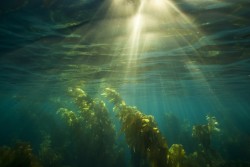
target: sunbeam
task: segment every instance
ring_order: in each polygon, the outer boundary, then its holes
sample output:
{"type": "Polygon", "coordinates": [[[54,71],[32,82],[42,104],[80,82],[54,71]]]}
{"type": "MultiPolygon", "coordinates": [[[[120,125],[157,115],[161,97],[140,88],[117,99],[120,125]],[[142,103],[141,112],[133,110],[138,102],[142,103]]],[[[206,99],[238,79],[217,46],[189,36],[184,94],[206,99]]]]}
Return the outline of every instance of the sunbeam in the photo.
{"type": "Polygon", "coordinates": [[[111,25],[116,27],[120,34],[116,37],[120,38],[113,38],[112,45],[120,44],[123,49],[118,52],[117,51],[112,54],[116,57],[121,55],[122,59],[122,64],[126,66],[124,73],[124,81],[133,76],[137,76],[137,66],[139,65],[141,60],[145,57],[145,53],[149,54],[153,54],[159,50],[177,51],[185,55],[185,50],[178,51],[178,48],[182,47],[188,50],[196,51],[193,44],[198,41],[203,34],[195,25],[190,18],[183,13],[178,8],[172,1],[166,0],[142,0],[136,3],[135,2],[118,0],[120,1],[112,1],[111,5],[108,11],[107,15],[111,25]],[[111,20],[117,21],[115,23],[111,20]]]}

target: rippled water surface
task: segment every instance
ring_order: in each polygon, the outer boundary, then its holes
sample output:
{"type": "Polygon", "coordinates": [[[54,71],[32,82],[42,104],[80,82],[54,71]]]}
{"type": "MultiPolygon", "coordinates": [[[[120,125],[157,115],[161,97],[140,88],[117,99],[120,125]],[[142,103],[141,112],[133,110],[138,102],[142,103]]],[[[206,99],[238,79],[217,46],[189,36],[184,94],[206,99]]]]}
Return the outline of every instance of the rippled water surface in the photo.
{"type": "MultiPolygon", "coordinates": [[[[53,128],[64,129],[56,110],[62,107],[68,107],[75,111],[79,110],[74,104],[74,100],[67,95],[68,90],[75,87],[83,89],[93,98],[103,99],[106,104],[111,119],[119,136],[120,132],[119,127],[120,122],[112,111],[112,105],[100,95],[106,87],[111,87],[118,91],[128,105],[135,106],[144,114],[153,116],[163,135],[168,141],[169,148],[173,143],[182,143],[188,156],[200,149],[192,135],[192,126],[198,124],[206,124],[206,116],[215,117],[219,124],[220,132],[211,137],[212,148],[217,151],[224,163],[211,163],[200,161],[200,164],[214,166],[249,166],[250,152],[250,21],[250,2],[245,0],[134,0],[9,0],[0,2],[0,123],[1,145],[12,145],[18,140],[28,142],[33,147],[34,153],[42,162],[43,166],[75,166],[84,165],[91,166],[87,160],[71,163],[72,159],[65,154],[60,154],[62,159],[49,164],[41,156],[41,147],[44,140],[50,138],[50,148],[54,148],[58,152],[63,151],[54,143],[54,139],[65,138],[64,146],[69,144],[66,132],[53,137],[53,128]],[[65,163],[68,157],[69,164],[65,163]]],[[[131,150],[122,137],[118,137],[125,149],[131,150]]],[[[130,151],[125,151],[127,165],[130,164],[130,151]]],[[[132,166],[147,166],[144,161],[137,164],[133,162],[132,166]]],[[[213,162],[217,160],[211,159],[211,152],[207,155],[213,162]]]]}

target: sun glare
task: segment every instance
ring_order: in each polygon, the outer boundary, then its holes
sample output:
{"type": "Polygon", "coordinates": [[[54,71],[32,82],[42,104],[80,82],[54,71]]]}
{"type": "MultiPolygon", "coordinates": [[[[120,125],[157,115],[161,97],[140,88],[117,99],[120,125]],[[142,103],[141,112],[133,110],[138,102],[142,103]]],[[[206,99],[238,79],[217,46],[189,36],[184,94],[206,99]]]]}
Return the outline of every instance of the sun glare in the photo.
{"type": "Polygon", "coordinates": [[[165,0],[151,0],[151,4],[156,7],[160,8],[164,6],[165,6],[164,1],[165,0]]]}
{"type": "MultiPolygon", "coordinates": [[[[106,19],[103,20],[99,26],[95,26],[93,32],[97,32],[93,35],[99,40],[99,36],[106,42],[117,47],[112,54],[115,57],[121,57],[123,67],[125,68],[124,79],[130,78],[137,75],[137,66],[143,57],[153,53],[164,52],[169,53],[175,50],[185,55],[185,51],[179,48],[187,48],[191,49],[195,46],[193,42],[198,42],[202,33],[196,26],[192,19],[180,10],[174,1],[168,0],[112,0],[108,8],[106,15],[106,19]]],[[[192,51],[196,51],[194,47],[192,51]]]]}

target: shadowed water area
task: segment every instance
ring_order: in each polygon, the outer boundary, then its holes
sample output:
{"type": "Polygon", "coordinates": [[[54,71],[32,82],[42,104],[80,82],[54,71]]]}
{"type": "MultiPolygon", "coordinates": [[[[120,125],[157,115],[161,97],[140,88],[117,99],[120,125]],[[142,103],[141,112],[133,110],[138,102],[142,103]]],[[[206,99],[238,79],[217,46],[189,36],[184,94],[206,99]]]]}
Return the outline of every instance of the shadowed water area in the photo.
{"type": "Polygon", "coordinates": [[[5,0],[0,2],[0,166],[78,167],[83,166],[95,167],[100,166],[159,167],[229,167],[250,166],[250,48],[250,2],[246,0],[95,0],[5,0]]]}

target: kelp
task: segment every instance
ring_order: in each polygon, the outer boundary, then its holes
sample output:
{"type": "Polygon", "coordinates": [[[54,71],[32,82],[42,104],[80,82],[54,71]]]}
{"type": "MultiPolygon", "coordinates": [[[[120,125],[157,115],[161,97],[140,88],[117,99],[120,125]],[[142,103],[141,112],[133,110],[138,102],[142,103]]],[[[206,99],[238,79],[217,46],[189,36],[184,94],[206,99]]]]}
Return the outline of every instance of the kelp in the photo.
{"type": "Polygon", "coordinates": [[[42,167],[42,166],[38,160],[38,159],[33,153],[31,145],[27,143],[23,142],[17,142],[14,147],[10,147],[6,146],[0,147],[0,166],[3,167],[42,167]]]}
{"type": "Polygon", "coordinates": [[[139,153],[143,157],[147,159],[149,166],[154,167],[167,167],[168,165],[167,159],[168,151],[168,146],[166,140],[160,132],[156,123],[153,116],[144,114],[135,107],[128,106],[118,93],[114,90],[107,87],[102,95],[106,97],[110,102],[114,104],[114,110],[117,114],[117,116],[121,123],[121,131],[125,133],[126,142],[133,152],[139,153]]]}
{"type": "Polygon", "coordinates": [[[197,139],[200,143],[205,149],[209,149],[210,148],[211,140],[211,134],[216,132],[220,132],[220,129],[218,127],[218,122],[215,117],[210,116],[206,116],[206,119],[208,123],[204,125],[194,125],[192,131],[192,136],[197,139]]]}
{"type": "Polygon", "coordinates": [[[192,136],[197,139],[200,144],[206,149],[210,148],[211,141],[210,136],[210,132],[208,126],[209,125],[194,125],[192,131],[192,136]]]}
{"type": "MultiPolygon", "coordinates": [[[[102,95],[106,97],[114,106],[113,109],[117,116],[121,124],[121,130],[125,135],[126,141],[131,150],[135,153],[136,157],[140,155],[138,159],[142,161],[142,163],[135,162],[135,166],[158,167],[199,167],[204,165],[208,165],[212,167],[216,167],[222,165],[224,161],[217,153],[217,152],[210,148],[210,134],[216,131],[219,132],[218,123],[215,117],[206,116],[208,123],[204,125],[197,125],[193,126],[193,132],[192,136],[197,139],[197,140],[202,147],[201,149],[196,151],[192,155],[187,156],[185,151],[183,145],[179,144],[173,144],[169,149],[166,140],[160,132],[156,123],[153,116],[144,114],[135,107],[128,106],[118,93],[114,89],[106,88],[102,95]],[[145,165],[145,161],[147,162],[145,165]]],[[[132,158],[134,157],[132,154],[132,158]]]]}
{"type": "Polygon", "coordinates": [[[207,124],[209,131],[211,134],[216,132],[220,132],[220,129],[218,127],[219,123],[218,122],[214,116],[210,116],[208,115],[206,116],[207,124]]]}
{"type": "Polygon", "coordinates": [[[207,124],[194,125],[192,131],[192,136],[198,141],[199,145],[198,149],[194,153],[189,156],[186,162],[187,166],[198,167],[205,165],[207,166],[216,167],[222,167],[225,162],[219,154],[219,153],[214,150],[211,146],[211,135],[216,132],[220,132],[220,130],[218,127],[218,122],[214,116],[206,116],[207,124]]]}
{"type": "Polygon", "coordinates": [[[185,151],[182,145],[180,144],[173,144],[170,148],[168,154],[168,162],[169,166],[174,167],[179,167],[183,166],[184,161],[186,157],[185,158],[186,154],[185,151]]]}
{"type": "MultiPolygon", "coordinates": [[[[83,165],[91,166],[95,167],[100,166],[127,166],[124,160],[123,151],[116,146],[116,135],[113,123],[110,118],[109,113],[103,101],[97,98],[92,98],[83,90],[80,87],[68,88],[68,94],[71,98],[74,106],[70,105],[79,111],[75,111],[63,107],[58,109],[57,113],[60,117],[57,120],[64,129],[61,133],[55,134],[44,132],[42,138],[38,152],[38,156],[34,156],[30,145],[26,143],[19,143],[14,148],[4,147],[0,149],[0,166],[7,167],[40,167],[44,166],[49,167],[57,167],[66,166],[79,167],[83,165]]],[[[222,167],[225,163],[219,154],[211,148],[211,135],[216,132],[220,132],[216,118],[211,116],[206,116],[207,124],[193,126],[193,131],[192,136],[198,141],[199,147],[191,155],[187,155],[182,144],[174,144],[169,148],[166,140],[161,133],[155,120],[152,115],[147,115],[135,107],[127,105],[118,92],[107,87],[102,95],[108,99],[114,106],[113,109],[121,125],[121,132],[125,134],[125,140],[130,149],[131,155],[131,164],[135,167],[200,167],[204,165],[214,167],[222,167]]],[[[175,117],[169,117],[165,124],[169,124],[172,118],[177,124],[179,132],[181,127],[175,117]]]]}
{"type": "Polygon", "coordinates": [[[44,134],[43,139],[38,152],[38,157],[42,164],[46,167],[57,167],[61,166],[62,158],[63,158],[60,152],[57,151],[52,148],[52,141],[50,135],[46,134],[44,134]]]}
{"type": "MultiPolygon", "coordinates": [[[[51,127],[51,131],[47,129],[40,131],[42,135],[40,145],[35,145],[37,156],[33,155],[33,149],[30,144],[23,142],[19,142],[13,147],[4,146],[0,148],[0,167],[61,167],[66,166],[70,167],[90,166],[94,167],[105,166],[120,166],[118,167],[129,166],[125,162],[123,150],[119,148],[116,142],[121,142],[116,137],[114,126],[110,118],[108,110],[102,100],[90,97],[86,92],[79,87],[68,88],[68,94],[71,98],[71,102],[70,106],[73,110],[69,109],[64,106],[58,109],[56,119],[46,119],[45,124],[56,125],[51,127]]],[[[181,133],[185,132],[186,137],[191,137],[187,144],[180,142],[183,144],[174,144],[169,148],[166,140],[161,133],[155,120],[152,115],[147,115],[135,107],[127,105],[118,92],[113,89],[106,88],[103,94],[113,105],[113,109],[121,125],[121,132],[125,134],[126,142],[130,149],[131,155],[131,166],[136,167],[201,167],[205,166],[214,167],[223,167],[232,165],[237,166],[249,166],[249,162],[226,162],[220,155],[211,145],[211,140],[216,133],[220,132],[219,124],[214,116],[206,116],[207,123],[193,126],[192,136],[187,133],[188,126],[183,123],[179,122],[177,118],[173,116],[164,117],[166,122],[169,126],[167,132],[171,128],[170,134],[179,135],[175,139],[179,138],[181,133]],[[187,155],[183,145],[187,146],[190,144],[198,145],[191,150],[194,152],[187,155]]],[[[38,120],[37,117],[32,117],[32,123],[38,120]]],[[[233,147],[231,143],[229,147],[233,147]]],[[[240,141],[233,141],[238,143],[240,141]]]]}
{"type": "MultiPolygon", "coordinates": [[[[121,150],[117,149],[115,145],[115,131],[114,126],[111,121],[109,114],[104,102],[96,98],[92,98],[84,91],[79,87],[69,88],[68,93],[79,110],[75,111],[65,108],[60,108],[57,112],[61,117],[62,121],[65,123],[67,130],[67,135],[65,141],[66,148],[71,149],[73,148],[74,152],[71,153],[75,156],[67,154],[63,155],[69,158],[66,159],[71,159],[72,164],[81,164],[85,161],[91,164],[94,166],[98,166],[102,165],[107,166],[114,166],[118,161],[122,161],[121,150]],[[94,160],[92,163],[87,161],[94,160]]],[[[124,166],[121,163],[120,166],[124,166]]]]}

